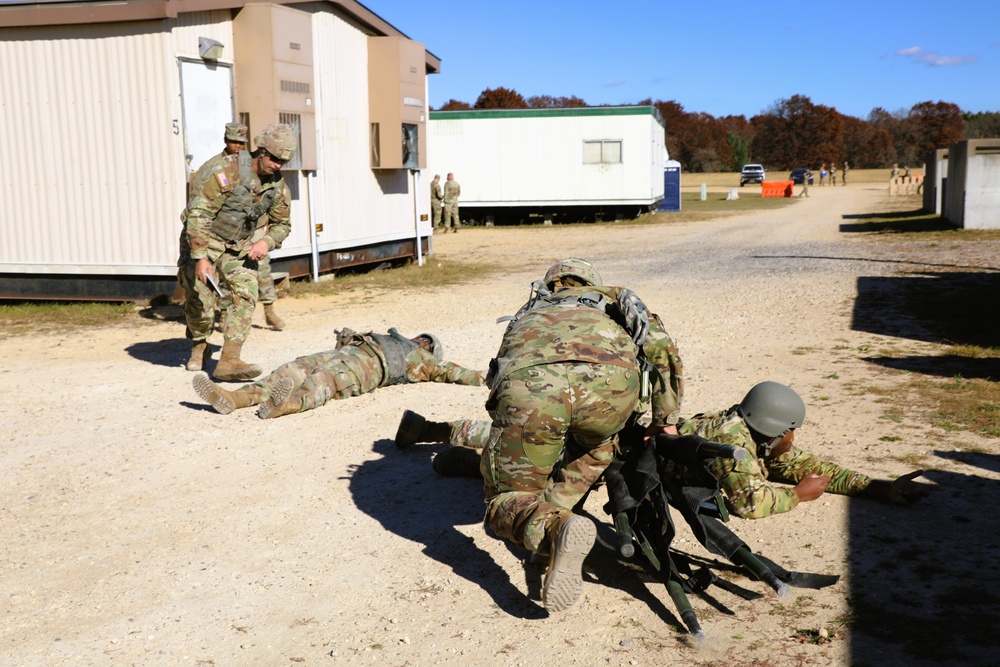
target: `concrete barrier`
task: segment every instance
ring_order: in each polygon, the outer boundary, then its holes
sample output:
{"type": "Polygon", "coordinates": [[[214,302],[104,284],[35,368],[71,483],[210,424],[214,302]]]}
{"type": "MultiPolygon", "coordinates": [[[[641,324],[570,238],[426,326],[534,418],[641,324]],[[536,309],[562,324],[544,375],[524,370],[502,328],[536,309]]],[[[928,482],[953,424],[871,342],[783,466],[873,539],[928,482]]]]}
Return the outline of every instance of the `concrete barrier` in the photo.
{"type": "Polygon", "coordinates": [[[890,196],[922,194],[923,190],[923,175],[915,175],[917,176],[898,177],[890,179],[889,190],[890,196]]]}

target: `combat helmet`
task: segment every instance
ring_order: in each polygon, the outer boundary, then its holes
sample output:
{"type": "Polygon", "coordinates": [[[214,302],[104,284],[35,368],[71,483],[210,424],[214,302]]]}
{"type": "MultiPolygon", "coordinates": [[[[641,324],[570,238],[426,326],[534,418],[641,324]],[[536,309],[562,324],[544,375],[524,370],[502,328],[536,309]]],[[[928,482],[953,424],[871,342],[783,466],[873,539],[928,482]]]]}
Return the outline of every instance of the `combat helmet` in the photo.
{"type": "Polygon", "coordinates": [[[431,341],[431,351],[435,359],[439,361],[443,360],[443,344],[439,338],[433,334],[429,333],[420,333],[417,338],[423,337],[431,341]]]}
{"type": "Polygon", "coordinates": [[[602,286],[603,282],[601,276],[591,263],[583,259],[571,257],[555,263],[546,273],[543,282],[548,289],[554,289],[556,282],[564,278],[571,277],[583,282],[586,286],[602,286]]]}
{"type": "Polygon", "coordinates": [[[296,139],[292,128],[285,124],[273,123],[264,127],[254,139],[254,143],[257,148],[262,148],[279,160],[286,162],[294,157],[296,150],[296,139]]]}
{"type": "Polygon", "coordinates": [[[806,409],[802,399],[791,387],[772,381],[766,381],[753,386],[738,406],[740,416],[753,430],[768,438],[779,438],[792,429],[800,427],[804,421],[806,409]]]}

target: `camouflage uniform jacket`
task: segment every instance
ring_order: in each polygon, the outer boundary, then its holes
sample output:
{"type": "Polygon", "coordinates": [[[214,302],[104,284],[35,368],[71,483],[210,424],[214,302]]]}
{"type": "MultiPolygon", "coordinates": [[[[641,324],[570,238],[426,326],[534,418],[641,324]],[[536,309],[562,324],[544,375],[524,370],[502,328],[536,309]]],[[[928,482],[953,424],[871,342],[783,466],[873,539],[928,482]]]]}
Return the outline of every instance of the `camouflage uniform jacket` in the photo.
{"type": "Polygon", "coordinates": [[[431,187],[431,199],[432,205],[440,206],[443,202],[443,198],[442,187],[439,182],[432,182],[431,187]]]}
{"type": "Polygon", "coordinates": [[[245,151],[225,157],[204,174],[199,170],[196,180],[201,176],[200,182],[194,183],[185,221],[192,259],[197,260],[208,257],[209,249],[221,252],[226,249],[235,250],[240,256],[246,252],[251,242],[262,239],[267,242],[269,250],[279,248],[290,231],[290,191],[279,173],[260,178],[251,170],[250,177],[253,182],[253,202],[259,202],[266,190],[277,189],[271,205],[255,222],[256,229],[249,238],[228,241],[220,237],[211,230],[214,219],[240,180],[239,158],[245,151]]]}
{"type": "MultiPolygon", "coordinates": [[[[205,162],[191,178],[190,183],[190,192],[194,192],[198,190],[206,177],[216,165],[220,164],[229,154],[224,149],[221,153],[211,158],[205,162]]],[[[186,226],[186,222],[189,210],[185,208],[180,215],[180,219],[182,227],[179,242],[179,253],[178,266],[183,266],[190,258],[190,246],[186,226]]]]}
{"type": "Polygon", "coordinates": [[[744,448],[749,454],[743,461],[717,458],[710,463],[709,469],[719,482],[731,513],[744,518],[761,518],[791,510],[800,502],[792,487],[775,486],[768,483],[769,474],[781,480],[797,483],[810,473],[832,477],[826,492],[850,495],[860,494],[872,482],[869,477],[820,459],[794,446],[780,456],[762,460],[758,457],[756,445],[753,441],[748,427],[738,413],[738,405],[727,410],[698,415],[681,423],[678,428],[681,434],[696,433],[707,439],[744,448]]]}
{"type": "Polygon", "coordinates": [[[457,181],[453,180],[445,181],[444,190],[444,203],[448,204],[457,202],[461,192],[461,188],[457,181]]]}
{"type": "Polygon", "coordinates": [[[496,358],[493,362],[495,370],[490,379],[492,388],[499,386],[502,380],[515,371],[538,365],[561,362],[581,362],[612,365],[639,371],[638,348],[628,332],[601,310],[579,304],[574,297],[588,293],[597,293],[615,303],[622,288],[589,286],[567,288],[557,291],[557,296],[566,300],[562,303],[550,304],[525,312],[510,323],[504,335],[496,358]]]}
{"type": "MultiPolygon", "coordinates": [[[[336,360],[346,365],[358,379],[363,393],[396,383],[390,381],[388,360],[382,346],[369,334],[361,334],[353,333],[344,344],[338,344],[336,360]]],[[[440,382],[464,385],[479,386],[484,384],[484,372],[471,370],[454,363],[436,359],[430,351],[417,345],[405,356],[406,377],[405,382],[440,382]]]]}
{"type": "MultiPolygon", "coordinates": [[[[666,331],[659,315],[651,314],[649,318],[649,330],[643,343],[643,351],[648,362],[653,365],[660,377],[654,381],[652,396],[652,426],[662,426],[677,423],[684,390],[682,362],[677,346],[666,331]]],[[[645,412],[645,406],[641,406],[638,411],[645,412]]]]}

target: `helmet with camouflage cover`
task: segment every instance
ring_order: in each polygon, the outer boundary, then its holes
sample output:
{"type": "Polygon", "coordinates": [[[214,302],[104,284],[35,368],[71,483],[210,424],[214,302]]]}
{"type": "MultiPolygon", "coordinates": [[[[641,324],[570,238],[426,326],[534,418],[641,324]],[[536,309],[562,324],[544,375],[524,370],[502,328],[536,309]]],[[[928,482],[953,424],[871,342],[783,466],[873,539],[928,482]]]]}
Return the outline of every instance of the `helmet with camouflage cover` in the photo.
{"type": "Polygon", "coordinates": [[[546,273],[543,281],[548,289],[554,289],[557,283],[566,278],[572,278],[587,286],[602,286],[603,282],[601,276],[591,263],[583,259],[572,257],[556,262],[546,273]]]}
{"type": "Polygon", "coordinates": [[[739,414],[753,430],[768,438],[778,438],[790,430],[800,427],[804,421],[806,409],[803,400],[794,390],[787,386],[773,381],[766,381],[753,386],[739,405],[739,414]]]}
{"type": "Polygon", "coordinates": [[[273,123],[264,127],[254,139],[254,143],[257,148],[262,148],[279,160],[286,162],[294,157],[296,150],[296,139],[292,128],[285,124],[279,123],[273,123]]]}
{"type": "Polygon", "coordinates": [[[431,347],[430,349],[435,359],[439,361],[443,360],[443,345],[440,339],[432,333],[420,333],[417,338],[423,337],[431,341],[431,347]]]}

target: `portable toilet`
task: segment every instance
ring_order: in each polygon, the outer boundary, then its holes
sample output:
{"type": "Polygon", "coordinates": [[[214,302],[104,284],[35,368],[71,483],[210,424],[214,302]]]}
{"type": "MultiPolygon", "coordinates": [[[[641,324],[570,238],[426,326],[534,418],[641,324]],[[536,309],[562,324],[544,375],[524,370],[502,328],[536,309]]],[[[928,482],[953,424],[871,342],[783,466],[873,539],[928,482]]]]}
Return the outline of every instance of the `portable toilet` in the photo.
{"type": "Polygon", "coordinates": [[[681,197],[680,193],[681,183],[681,164],[675,160],[669,160],[664,163],[664,195],[658,210],[661,211],[677,211],[681,210],[681,197]]]}

